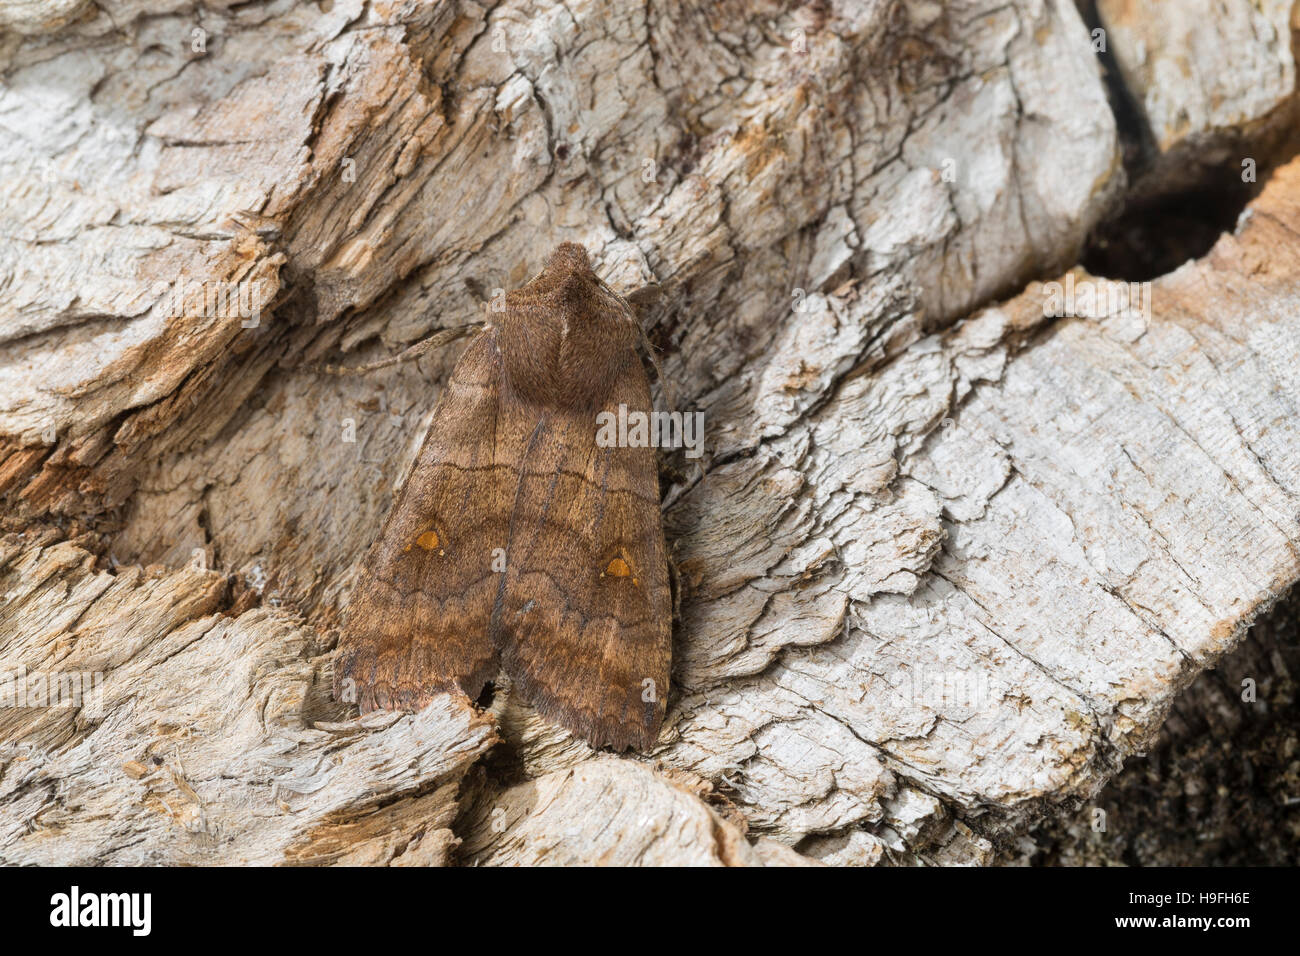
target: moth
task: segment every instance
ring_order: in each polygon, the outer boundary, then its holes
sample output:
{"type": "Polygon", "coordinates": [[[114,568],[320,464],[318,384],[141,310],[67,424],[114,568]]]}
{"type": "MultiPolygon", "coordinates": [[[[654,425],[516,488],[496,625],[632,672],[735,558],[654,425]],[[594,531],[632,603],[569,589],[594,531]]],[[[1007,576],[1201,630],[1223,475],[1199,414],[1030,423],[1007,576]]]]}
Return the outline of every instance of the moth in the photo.
{"type": "Polygon", "coordinates": [[[376,709],[419,710],[438,692],[459,692],[474,701],[501,669],[539,714],[599,747],[648,749],[657,739],[669,686],[672,610],[655,453],[652,447],[607,447],[597,440],[597,415],[619,409],[652,411],[650,384],[636,347],[645,337],[630,306],[595,275],[584,247],[568,242],[556,247],[539,276],[504,297],[504,308],[475,330],[441,395],[417,460],[363,566],[343,627],[335,670],[334,696],[357,701],[363,713],[376,709]]]}

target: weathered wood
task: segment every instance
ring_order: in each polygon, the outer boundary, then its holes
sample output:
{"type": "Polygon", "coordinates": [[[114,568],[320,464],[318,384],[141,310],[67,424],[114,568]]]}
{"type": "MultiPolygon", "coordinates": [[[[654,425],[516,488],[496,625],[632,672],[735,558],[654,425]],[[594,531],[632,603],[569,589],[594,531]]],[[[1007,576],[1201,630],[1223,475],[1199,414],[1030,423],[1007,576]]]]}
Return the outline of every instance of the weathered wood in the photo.
{"type": "Polygon", "coordinates": [[[0,711],[0,858],[7,862],[539,862],[873,863],[902,856],[973,863],[1052,804],[1089,795],[1154,732],[1180,688],[1236,642],[1245,623],[1297,577],[1297,331],[1292,314],[1300,167],[1288,166],[1213,254],[1152,285],[1150,316],[1045,317],[1043,279],[1065,269],[1126,188],[1115,124],[1083,20],[1065,0],[806,5],[371,3],[204,6],[105,3],[0,39],[0,116],[24,135],[0,138],[0,258],[7,283],[0,305],[0,491],[6,498],[0,669],[103,674],[104,706],[0,711]],[[455,354],[342,380],[318,373],[320,361],[379,359],[439,327],[475,320],[496,289],[519,285],[562,238],[586,243],[610,283],[639,302],[681,403],[704,411],[711,463],[705,479],[668,461],[665,523],[684,586],[672,696],[660,748],[644,759],[603,756],[536,718],[501,686],[489,715],[447,698],[417,716],[356,719],[327,695],[333,629],[455,354]]]}
{"type": "Polygon", "coordinates": [[[567,770],[558,770],[502,790],[481,794],[464,820],[464,830],[473,835],[460,850],[467,860],[483,865],[687,865],[722,866],[813,865],[812,861],[771,840],[747,841],[744,827],[722,817],[701,800],[712,788],[701,781],[668,779],[640,763],[599,756],[567,770]]]}
{"type": "Polygon", "coordinates": [[[1293,0],[1264,0],[1258,3],[1221,3],[1211,0],[1085,0],[1095,8],[1098,24],[1136,114],[1141,174],[1135,188],[1139,194],[1157,194],[1194,186],[1227,173],[1254,182],[1271,158],[1300,132],[1300,99],[1297,95],[1293,30],[1300,27],[1300,5],[1293,0]]]}
{"type": "Polygon", "coordinates": [[[234,618],[219,613],[224,581],[216,572],[133,567],[114,574],[93,570],[93,556],[72,542],[17,542],[5,541],[5,583],[20,582],[6,597],[5,673],[26,667],[25,691],[36,694],[43,675],[94,674],[91,693],[55,706],[6,707],[3,720],[0,857],[5,863],[86,864],[345,862],[442,862],[454,839],[449,829],[459,778],[496,740],[489,721],[464,702],[445,697],[416,716],[382,715],[342,724],[310,719],[321,707],[320,651],[313,632],[277,613],[257,608],[234,618]]]}

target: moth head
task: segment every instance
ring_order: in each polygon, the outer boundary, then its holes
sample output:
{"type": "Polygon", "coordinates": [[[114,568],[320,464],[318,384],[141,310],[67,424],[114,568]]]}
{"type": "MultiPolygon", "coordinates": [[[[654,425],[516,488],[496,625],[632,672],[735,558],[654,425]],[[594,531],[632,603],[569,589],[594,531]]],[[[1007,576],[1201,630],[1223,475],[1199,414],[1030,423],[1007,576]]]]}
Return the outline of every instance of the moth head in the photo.
{"type": "Polygon", "coordinates": [[[544,271],[553,274],[586,274],[592,272],[589,256],[585,247],[580,244],[571,242],[563,242],[557,246],[550,256],[544,271]]]}

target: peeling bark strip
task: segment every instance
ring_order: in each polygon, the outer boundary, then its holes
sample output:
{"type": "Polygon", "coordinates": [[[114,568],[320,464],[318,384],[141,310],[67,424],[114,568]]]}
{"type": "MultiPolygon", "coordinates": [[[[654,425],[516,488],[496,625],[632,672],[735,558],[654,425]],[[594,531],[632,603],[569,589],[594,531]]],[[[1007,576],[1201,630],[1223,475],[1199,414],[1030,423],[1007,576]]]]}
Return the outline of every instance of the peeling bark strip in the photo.
{"type": "Polygon", "coordinates": [[[646,443],[598,446],[598,420],[617,408],[645,417],[651,410],[650,386],[635,349],[641,336],[635,315],[594,275],[585,248],[566,242],[553,251],[544,271],[512,294],[461,356],[444,391],[416,464],[364,565],[341,640],[334,692],[366,713],[378,708],[421,709],[437,693],[458,692],[473,701],[501,668],[537,711],[598,747],[647,749],[655,743],[665,710],[671,653],[671,608],[654,451],[646,443]]]}
{"type": "Polygon", "coordinates": [[[1176,697],[1299,572],[1300,427],[1294,287],[1300,274],[1300,168],[1272,145],[1296,105],[1291,0],[1235,5],[1199,0],[1099,0],[1094,13],[1138,118],[1113,114],[1090,33],[1072,0],[827,3],[541,0],[206,4],[0,0],[0,531],[0,674],[101,674],[99,707],[0,707],[0,863],[600,863],[978,862],[1056,804],[1084,801],[1153,735],[1176,697]],[[613,287],[630,291],[685,403],[709,421],[710,476],[668,478],[662,517],[684,595],[664,724],[647,760],[606,756],[539,716],[505,680],[487,713],[440,694],[417,714],[352,714],[330,696],[337,626],[428,423],[431,384],[446,386],[452,355],[342,379],[317,374],[327,357],[357,365],[482,319],[485,305],[538,272],[544,252],[563,240],[582,243],[613,287]],[[1139,192],[1169,184],[1191,154],[1241,176],[1255,160],[1265,190],[1210,254],[1152,282],[1139,315],[1102,296],[1051,320],[1053,288],[1099,281],[1069,266],[1140,175],[1139,192]]]}

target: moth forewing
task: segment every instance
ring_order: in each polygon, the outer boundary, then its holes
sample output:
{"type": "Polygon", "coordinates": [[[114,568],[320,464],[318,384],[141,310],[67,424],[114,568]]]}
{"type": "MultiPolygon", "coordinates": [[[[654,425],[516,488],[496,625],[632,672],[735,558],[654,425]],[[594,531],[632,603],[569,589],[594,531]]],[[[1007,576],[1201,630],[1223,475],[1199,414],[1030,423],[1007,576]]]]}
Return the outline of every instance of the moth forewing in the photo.
{"type": "Polygon", "coordinates": [[[541,714],[597,746],[650,748],[664,716],[671,656],[671,606],[654,449],[597,445],[597,415],[623,406],[650,412],[650,385],[635,349],[640,331],[625,301],[597,278],[581,245],[559,245],[538,277],[506,297],[506,306],[464,351],[444,391],[414,468],[367,559],[340,638],[339,679],[364,711],[378,707],[418,708],[436,691],[458,691],[474,699],[500,666],[541,714]]]}

